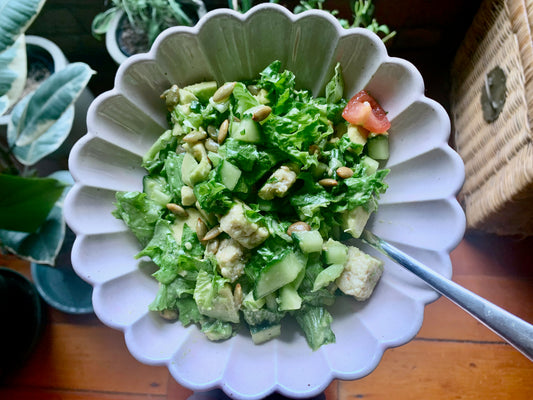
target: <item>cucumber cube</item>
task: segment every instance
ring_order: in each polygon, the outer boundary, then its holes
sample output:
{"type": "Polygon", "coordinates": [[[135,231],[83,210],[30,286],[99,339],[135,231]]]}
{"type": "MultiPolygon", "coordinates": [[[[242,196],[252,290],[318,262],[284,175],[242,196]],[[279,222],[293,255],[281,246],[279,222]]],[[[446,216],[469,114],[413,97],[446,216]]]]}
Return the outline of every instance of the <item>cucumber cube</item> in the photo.
{"type": "Polygon", "coordinates": [[[336,241],[332,239],[328,239],[328,241],[324,244],[323,251],[323,257],[324,261],[327,265],[338,264],[344,265],[348,258],[348,250],[346,246],[340,242],[336,241]]]}
{"type": "Polygon", "coordinates": [[[253,143],[260,143],[261,139],[260,129],[257,123],[250,118],[245,118],[238,122],[232,122],[230,126],[230,137],[244,142],[253,143]]]}
{"type": "Polygon", "coordinates": [[[238,168],[227,160],[223,160],[219,168],[219,172],[221,181],[229,190],[233,190],[236,186],[241,176],[241,172],[239,168],[238,168]]]}
{"type": "Polygon", "coordinates": [[[253,343],[257,345],[268,341],[276,337],[280,336],[281,332],[281,324],[262,324],[258,325],[254,325],[249,327],[253,343]]]}
{"type": "Polygon", "coordinates": [[[296,310],[300,309],[302,304],[302,300],[297,291],[295,287],[291,283],[281,288],[279,292],[279,310],[282,311],[296,310]]]}
{"type": "Polygon", "coordinates": [[[308,254],[308,253],[319,252],[322,250],[323,241],[322,237],[318,231],[313,230],[311,231],[298,231],[292,233],[292,237],[298,244],[302,252],[308,254]]]}
{"type": "Polygon", "coordinates": [[[320,272],[315,279],[312,291],[314,292],[326,286],[335,280],[340,276],[344,269],[344,264],[334,264],[329,266],[320,272]]]}

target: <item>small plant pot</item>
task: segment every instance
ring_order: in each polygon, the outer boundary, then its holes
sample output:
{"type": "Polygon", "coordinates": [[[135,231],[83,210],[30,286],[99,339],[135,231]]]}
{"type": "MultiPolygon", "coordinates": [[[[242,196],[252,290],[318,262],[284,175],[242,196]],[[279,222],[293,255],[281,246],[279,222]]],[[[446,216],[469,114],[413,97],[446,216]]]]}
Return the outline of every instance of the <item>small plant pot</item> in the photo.
{"type": "Polygon", "coordinates": [[[0,319],[2,328],[0,330],[0,381],[23,365],[35,348],[41,335],[45,321],[44,311],[40,297],[34,285],[23,275],[9,268],[0,267],[0,319]]]}
{"type": "Polygon", "coordinates": [[[75,235],[67,226],[65,236],[62,247],[56,260],[54,267],[43,264],[31,263],[31,272],[33,280],[37,290],[45,302],[52,307],[69,314],[87,314],[93,312],[92,299],[92,286],[80,278],[75,272],[71,263],[71,252],[75,237],[75,235]]]}
{"type": "MultiPolygon", "coordinates": [[[[149,51],[149,44],[142,32],[134,32],[133,36],[139,36],[139,38],[134,40],[134,42],[141,43],[137,51],[128,50],[125,46],[121,44],[123,41],[121,36],[130,30],[125,28],[130,25],[124,12],[125,11],[119,10],[115,15],[109,25],[105,37],[106,49],[113,60],[119,65],[125,61],[129,57],[135,54],[149,51]]],[[[196,18],[199,19],[206,14],[206,8],[203,2],[199,0],[185,0],[180,3],[196,7],[196,18]]]]}
{"type": "Polygon", "coordinates": [[[107,50],[112,59],[119,65],[126,60],[129,56],[120,47],[118,39],[120,34],[119,25],[125,17],[124,11],[118,11],[115,15],[111,22],[106,33],[105,40],[107,50]]]}

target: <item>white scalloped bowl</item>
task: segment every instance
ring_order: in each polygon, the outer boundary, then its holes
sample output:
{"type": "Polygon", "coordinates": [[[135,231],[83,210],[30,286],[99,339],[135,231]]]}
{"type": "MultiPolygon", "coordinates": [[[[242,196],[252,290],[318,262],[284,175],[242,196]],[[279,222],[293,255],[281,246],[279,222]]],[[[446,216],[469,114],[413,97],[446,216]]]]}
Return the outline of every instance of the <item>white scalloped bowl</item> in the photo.
{"type": "Polygon", "coordinates": [[[278,339],[256,346],[245,332],[223,342],[209,342],[197,328],[165,323],[147,310],[159,287],[150,274],[154,269],[133,257],[141,248],[123,223],[112,216],[115,190],[141,190],[144,171],[141,167],[141,157],[167,125],[159,94],[173,83],[184,85],[210,79],[222,82],[254,77],[273,60],[280,59],[284,67],[294,72],[300,87],[311,89],[315,95],[322,93],[337,61],[343,66],[347,98],[365,87],[379,100],[391,119],[388,191],[381,199],[379,210],[369,223],[369,229],[447,277],[451,277],[452,271],[449,253],[461,240],[465,227],[464,213],[454,198],[464,180],[463,162],[447,143],[450,132],[449,116],[440,105],[424,96],[424,85],[420,74],[411,64],[401,59],[389,57],[383,44],[375,35],[364,29],[343,29],[331,15],[315,11],[294,15],[278,5],[263,4],[243,15],[227,10],[209,12],[194,28],[175,27],[162,33],[149,53],[132,57],[119,67],[113,90],[100,95],[91,105],[88,116],[88,134],[75,145],[70,155],[70,168],[76,183],[66,199],[65,218],[77,236],[72,253],[73,266],[79,276],[94,286],[93,303],[96,314],[104,324],[123,331],[129,352],[142,363],[166,366],[179,383],[194,390],[221,388],[232,398],[260,399],[275,391],[290,397],[309,397],[320,393],[335,379],[354,380],[369,374],[377,365],[386,349],[407,343],[416,335],[422,324],[424,306],[439,296],[422,282],[389,260],[385,261],[385,272],[372,297],[364,303],[341,297],[332,310],[336,342],[311,352],[299,330],[289,322],[278,339]]]}

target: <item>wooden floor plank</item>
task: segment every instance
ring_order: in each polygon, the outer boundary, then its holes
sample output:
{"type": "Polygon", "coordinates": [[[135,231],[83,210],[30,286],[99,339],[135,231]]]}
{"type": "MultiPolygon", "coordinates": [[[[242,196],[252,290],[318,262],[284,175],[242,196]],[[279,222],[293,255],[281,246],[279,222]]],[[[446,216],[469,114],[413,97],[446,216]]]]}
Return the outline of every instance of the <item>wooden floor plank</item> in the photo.
{"type": "Polygon", "coordinates": [[[362,379],[350,382],[338,381],[338,400],[345,400],[357,398],[406,400],[419,399],[460,399],[464,400],[495,399],[530,400],[533,396],[533,364],[506,344],[483,344],[475,345],[463,343],[443,342],[437,346],[431,342],[417,340],[398,348],[387,350],[381,362],[373,373],[362,379]]]}
{"type": "Polygon", "coordinates": [[[120,393],[110,393],[91,391],[86,391],[54,390],[48,389],[13,387],[4,389],[0,388],[0,398],[12,400],[145,400],[171,400],[165,395],[142,394],[120,393]]]}
{"type": "Polygon", "coordinates": [[[11,378],[11,384],[55,389],[92,390],[107,392],[134,393],[146,393],[154,395],[163,395],[167,389],[168,372],[166,367],[157,367],[145,365],[134,359],[129,353],[125,345],[123,336],[121,332],[102,326],[81,326],[69,324],[50,324],[46,329],[42,338],[35,352],[22,370],[11,378]]]}
{"type": "Polygon", "coordinates": [[[514,277],[521,278],[533,278],[533,236],[527,238],[519,239],[511,237],[500,237],[495,235],[483,234],[467,234],[458,246],[451,253],[451,258],[453,266],[454,277],[461,275],[496,276],[514,277]]]}
{"type": "MultiPolygon", "coordinates": [[[[425,308],[424,322],[418,335],[426,338],[474,341],[502,341],[499,337],[449,300],[442,297],[425,308]]],[[[504,309],[533,324],[533,280],[510,279],[502,277],[480,276],[459,276],[454,280],[460,284],[504,309]]]]}

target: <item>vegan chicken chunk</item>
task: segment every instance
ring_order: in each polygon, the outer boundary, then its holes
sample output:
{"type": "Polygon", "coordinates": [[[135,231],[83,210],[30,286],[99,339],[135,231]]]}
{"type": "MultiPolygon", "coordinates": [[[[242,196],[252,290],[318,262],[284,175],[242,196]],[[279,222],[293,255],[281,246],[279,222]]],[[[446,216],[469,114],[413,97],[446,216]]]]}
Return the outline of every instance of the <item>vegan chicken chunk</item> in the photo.
{"type": "Polygon", "coordinates": [[[253,222],[249,221],[245,214],[245,209],[250,209],[238,201],[232,207],[227,214],[220,218],[220,228],[245,248],[251,249],[257,246],[267,239],[269,235],[268,229],[253,222]]]}
{"type": "Polygon", "coordinates": [[[263,186],[258,193],[258,196],[264,200],[271,200],[275,197],[282,197],[286,195],[291,186],[295,183],[297,175],[295,172],[288,167],[283,165],[275,171],[263,186]]]}
{"type": "Polygon", "coordinates": [[[222,276],[228,279],[232,282],[236,281],[243,273],[245,265],[244,260],[244,249],[238,242],[231,238],[222,240],[219,248],[216,254],[216,259],[222,276]]]}
{"type": "Polygon", "coordinates": [[[357,248],[350,246],[348,249],[348,259],[341,274],[335,281],[339,289],[344,293],[352,296],[361,301],[368,299],[372,293],[383,272],[383,262],[363,252],[357,248]]]}

